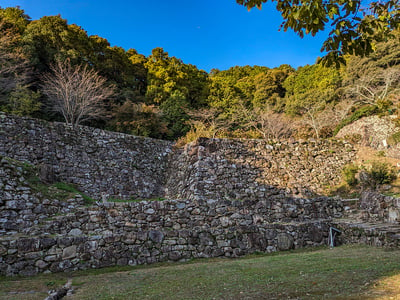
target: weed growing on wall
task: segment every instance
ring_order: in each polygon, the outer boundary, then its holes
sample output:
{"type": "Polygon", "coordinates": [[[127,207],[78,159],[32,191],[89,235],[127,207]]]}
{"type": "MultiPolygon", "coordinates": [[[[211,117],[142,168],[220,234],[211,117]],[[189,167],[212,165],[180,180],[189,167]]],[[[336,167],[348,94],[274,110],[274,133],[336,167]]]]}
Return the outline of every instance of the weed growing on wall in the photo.
{"type": "Polygon", "coordinates": [[[0,156],[0,160],[3,158],[21,168],[27,184],[34,192],[39,193],[44,197],[51,199],[56,199],[64,201],[72,197],[77,194],[81,195],[85,201],[86,204],[92,204],[96,201],[85,194],[76,189],[73,185],[62,182],[58,182],[50,185],[44,183],[39,179],[37,167],[26,162],[22,162],[6,157],[0,156]]]}
{"type": "Polygon", "coordinates": [[[379,185],[385,184],[389,184],[394,181],[397,177],[396,170],[392,166],[387,163],[377,162],[379,161],[373,161],[369,169],[367,169],[367,171],[372,180],[372,182],[371,182],[374,186],[379,185]]]}
{"type": "Polygon", "coordinates": [[[77,190],[73,185],[64,183],[65,182],[58,182],[54,184],[53,185],[53,186],[60,190],[67,192],[69,192],[69,194],[80,194],[85,201],[86,204],[91,204],[95,203],[96,200],[77,190]]]}
{"type": "Polygon", "coordinates": [[[356,177],[357,174],[359,170],[359,168],[357,165],[353,164],[349,164],[344,167],[342,171],[342,175],[345,182],[351,187],[353,187],[357,185],[358,184],[358,180],[356,177]]]}
{"type": "MultiPolygon", "coordinates": [[[[386,162],[374,161],[367,164],[359,165],[354,163],[345,166],[342,171],[342,175],[343,183],[331,190],[330,195],[340,195],[343,197],[349,197],[354,195],[358,195],[365,188],[379,189],[380,186],[391,183],[396,180],[398,171],[393,166],[386,162]]],[[[381,157],[382,153],[378,151],[376,156],[381,157]]]]}

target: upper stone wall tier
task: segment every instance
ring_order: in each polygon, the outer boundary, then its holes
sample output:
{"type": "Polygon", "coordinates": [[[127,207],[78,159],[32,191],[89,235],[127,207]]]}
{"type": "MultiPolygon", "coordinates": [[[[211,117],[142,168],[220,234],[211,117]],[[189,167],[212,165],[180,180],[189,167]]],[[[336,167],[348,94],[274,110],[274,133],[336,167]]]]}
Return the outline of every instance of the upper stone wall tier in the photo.
{"type": "Polygon", "coordinates": [[[150,198],[164,195],[164,176],[168,158],[172,146],[171,142],[139,137],[82,126],[74,129],[63,123],[49,123],[44,121],[7,115],[0,112],[0,154],[20,161],[24,161],[35,165],[44,166],[44,170],[50,169],[50,173],[54,172],[54,180],[76,184],[79,189],[91,196],[99,199],[102,193],[107,193],[108,197],[129,198],[150,198]]]}
{"type": "Polygon", "coordinates": [[[332,140],[324,141],[283,141],[271,143],[264,140],[244,140],[210,139],[202,138],[182,149],[175,149],[172,142],[139,137],[81,126],[74,129],[62,123],[49,123],[44,121],[12,116],[0,113],[0,155],[37,165],[42,172],[41,177],[49,181],[61,181],[74,184],[83,192],[99,200],[104,192],[108,198],[147,198],[164,197],[172,199],[210,200],[261,200],[284,195],[300,197],[308,197],[322,194],[330,187],[340,183],[342,167],[351,162],[355,156],[355,152],[351,144],[332,140]]]}
{"type": "Polygon", "coordinates": [[[327,189],[340,183],[342,167],[353,160],[356,154],[351,144],[335,140],[302,142],[296,141],[282,141],[273,144],[263,140],[241,140],[209,139],[201,138],[196,142],[188,145],[180,152],[175,153],[172,160],[166,190],[168,197],[172,198],[229,200],[260,200],[272,197],[280,197],[284,194],[300,196],[309,196],[317,194],[323,194],[327,189]]]}

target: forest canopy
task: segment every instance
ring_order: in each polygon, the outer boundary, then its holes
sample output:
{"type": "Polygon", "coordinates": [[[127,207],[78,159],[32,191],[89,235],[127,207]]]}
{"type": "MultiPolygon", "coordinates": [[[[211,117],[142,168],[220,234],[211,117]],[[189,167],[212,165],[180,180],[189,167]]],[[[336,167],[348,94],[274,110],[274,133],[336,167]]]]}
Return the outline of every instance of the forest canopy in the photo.
{"type": "MultiPolygon", "coordinates": [[[[377,114],[398,114],[400,75],[400,33],[392,28],[396,24],[397,19],[385,27],[390,33],[392,39],[370,39],[376,50],[356,57],[357,51],[346,51],[344,39],[333,51],[347,63],[337,68],[317,63],[296,69],[286,64],[273,68],[262,66],[234,66],[227,70],[213,69],[208,73],[171,55],[161,47],[155,48],[148,57],[131,48],[127,50],[117,46],[111,46],[107,40],[97,35],[90,35],[78,25],[69,23],[60,16],[46,16],[34,21],[19,7],[0,8],[0,110],[8,113],[70,123],[75,126],[80,124],[132,134],[164,139],[179,140],[184,143],[200,137],[258,138],[273,139],[292,137],[331,137],[346,124],[366,115],[377,114]],[[55,85],[54,78],[60,79],[55,85]],[[63,96],[67,90],[68,97],[63,96]]],[[[354,18],[351,14],[342,14],[347,8],[339,7],[341,12],[326,16],[309,28],[298,20],[288,18],[286,26],[292,27],[300,33],[314,33],[336,18],[354,18]]],[[[266,1],[237,1],[249,7],[257,6],[266,1]]],[[[397,5],[389,3],[390,18],[395,18],[394,10],[397,5]]],[[[364,19],[356,20],[354,30],[363,24],[364,19]]],[[[315,17],[299,7],[297,13],[315,17]]],[[[328,6],[322,6],[317,14],[325,12],[328,6]]],[[[341,30],[332,34],[344,38],[341,30]]],[[[308,1],[311,6],[316,5],[317,1],[308,1]]],[[[360,30],[361,39],[367,36],[360,30]]],[[[278,1],[280,6],[286,1],[278,1]]]]}

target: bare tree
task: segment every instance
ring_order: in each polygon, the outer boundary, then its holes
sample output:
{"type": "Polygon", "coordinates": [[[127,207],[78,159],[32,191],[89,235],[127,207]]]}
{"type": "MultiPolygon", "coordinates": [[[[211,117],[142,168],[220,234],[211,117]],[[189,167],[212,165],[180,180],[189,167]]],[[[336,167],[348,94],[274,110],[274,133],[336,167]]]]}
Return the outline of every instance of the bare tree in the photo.
{"type": "Polygon", "coordinates": [[[325,103],[317,103],[315,104],[311,104],[307,106],[303,107],[303,112],[302,110],[303,116],[301,123],[302,123],[309,126],[314,130],[316,138],[319,139],[320,137],[321,129],[328,125],[332,122],[331,116],[328,112],[328,110],[324,110],[325,106],[325,103]]]}
{"type": "Polygon", "coordinates": [[[332,125],[337,125],[347,117],[353,106],[353,102],[347,99],[340,102],[332,108],[331,109],[331,114],[332,118],[329,117],[333,123],[332,125]]]}
{"type": "Polygon", "coordinates": [[[62,114],[67,124],[70,124],[75,127],[85,121],[95,119],[104,118],[105,113],[104,106],[104,101],[113,95],[113,88],[107,85],[107,80],[99,75],[97,72],[85,66],[80,65],[76,66],[72,65],[69,60],[57,62],[51,66],[51,72],[43,75],[42,91],[48,98],[51,103],[53,111],[58,112],[62,114]]]}
{"type": "Polygon", "coordinates": [[[293,132],[292,131],[293,128],[287,118],[282,114],[274,112],[269,106],[262,108],[258,108],[254,110],[254,113],[256,118],[253,127],[261,133],[265,139],[269,138],[278,139],[283,138],[287,138],[291,136],[293,132]]]}
{"type": "Polygon", "coordinates": [[[353,105],[353,102],[345,100],[335,105],[333,104],[328,104],[320,103],[318,104],[305,106],[302,111],[303,115],[302,120],[301,118],[298,125],[305,125],[313,129],[316,138],[321,138],[321,132],[329,133],[329,131],[333,132],[333,129],[342,121],[347,117],[353,105]]]}
{"type": "Polygon", "coordinates": [[[237,111],[236,116],[240,121],[243,127],[248,129],[250,128],[254,130],[260,134],[265,139],[277,139],[290,137],[292,134],[292,127],[288,120],[281,114],[274,112],[269,105],[265,105],[257,108],[248,108],[241,104],[241,108],[237,111]]]}
{"type": "Polygon", "coordinates": [[[349,93],[356,97],[356,102],[375,105],[379,100],[393,100],[397,101],[398,96],[400,89],[399,87],[400,83],[400,69],[397,67],[392,67],[385,69],[378,72],[371,72],[359,78],[357,82],[349,88],[349,93]]]}

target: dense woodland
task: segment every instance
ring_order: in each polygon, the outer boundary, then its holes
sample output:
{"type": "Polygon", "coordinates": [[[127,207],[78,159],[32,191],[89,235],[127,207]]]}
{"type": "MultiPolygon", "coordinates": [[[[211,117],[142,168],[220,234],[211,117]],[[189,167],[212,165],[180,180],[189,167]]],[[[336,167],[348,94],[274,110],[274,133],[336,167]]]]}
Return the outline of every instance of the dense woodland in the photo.
{"type": "MultiPolygon", "coordinates": [[[[147,57],[132,49],[126,50],[117,46],[111,46],[107,40],[96,35],[90,36],[78,25],[70,24],[60,16],[45,16],[38,20],[31,20],[19,7],[0,8],[0,110],[17,115],[38,117],[49,120],[73,122],[126,133],[164,139],[179,140],[184,143],[201,136],[207,137],[263,138],[270,139],[286,137],[311,137],[322,138],[334,136],[340,128],[364,116],[397,114],[400,97],[400,33],[394,32],[392,37],[377,44],[375,52],[366,57],[345,56],[346,64],[339,67],[326,67],[316,63],[295,69],[289,65],[282,65],[276,68],[260,66],[236,66],[224,71],[214,69],[208,73],[169,54],[161,48],[153,49],[152,54],[147,57]],[[59,110],[55,99],[66,91],[56,89],[54,78],[61,74],[69,74],[71,81],[87,76],[101,88],[102,95],[90,94],[92,99],[96,98],[95,109],[72,120],[59,110]]],[[[93,82],[79,80],[79,84],[69,88],[84,93],[93,82]]],[[[70,80],[60,76],[59,87],[70,80]]]]}

